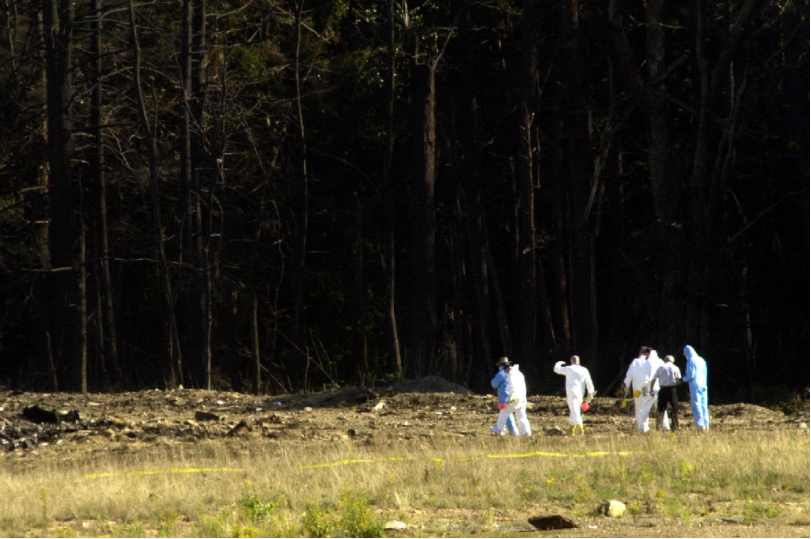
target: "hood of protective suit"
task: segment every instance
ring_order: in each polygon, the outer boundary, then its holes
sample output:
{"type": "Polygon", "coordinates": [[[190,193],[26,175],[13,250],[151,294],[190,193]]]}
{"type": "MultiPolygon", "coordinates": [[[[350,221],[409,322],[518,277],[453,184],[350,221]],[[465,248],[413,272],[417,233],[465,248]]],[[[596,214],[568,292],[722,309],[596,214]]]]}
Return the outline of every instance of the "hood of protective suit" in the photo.
{"type": "Polygon", "coordinates": [[[695,358],[700,358],[700,357],[691,345],[686,345],[683,350],[684,354],[688,361],[689,361],[695,358]]]}
{"type": "Polygon", "coordinates": [[[507,393],[511,396],[517,396],[519,400],[526,400],[526,394],[527,392],[525,379],[523,373],[520,372],[518,364],[513,364],[507,373],[507,393]]]}

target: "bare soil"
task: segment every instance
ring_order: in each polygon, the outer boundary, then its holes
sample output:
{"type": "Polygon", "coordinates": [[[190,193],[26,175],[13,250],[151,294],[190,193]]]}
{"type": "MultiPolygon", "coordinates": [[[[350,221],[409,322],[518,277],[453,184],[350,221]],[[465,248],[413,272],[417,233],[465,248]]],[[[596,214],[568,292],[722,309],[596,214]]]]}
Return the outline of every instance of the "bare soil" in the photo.
{"type": "MultiPolygon", "coordinates": [[[[492,436],[488,427],[495,423],[497,412],[495,395],[475,395],[463,387],[438,377],[427,377],[384,388],[348,388],[327,392],[279,396],[260,396],[231,392],[180,389],[172,391],[152,390],[107,394],[30,393],[11,391],[0,391],[0,460],[23,457],[29,460],[68,457],[126,447],[132,450],[157,445],[191,443],[202,439],[217,440],[231,437],[272,439],[284,444],[327,444],[342,440],[372,443],[377,440],[467,437],[492,436]],[[32,412],[57,412],[44,420],[32,412]],[[58,422],[49,422],[54,415],[59,416],[58,422]]],[[[808,428],[808,411],[791,415],[750,404],[710,405],[713,430],[808,428]]],[[[618,399],[596,398],[584,418],[588,434],[634,432],[632,403],[623,409],[618,399]]],[[[561,435],[567,432],[568,410],[563,396],[535,396],[529,398],[528,413],[533,430],[539,435],[561,435]]],[[[680,409],[682,429],[692,428],[692,420],[689,403],[682,403],[680,409]]]]}

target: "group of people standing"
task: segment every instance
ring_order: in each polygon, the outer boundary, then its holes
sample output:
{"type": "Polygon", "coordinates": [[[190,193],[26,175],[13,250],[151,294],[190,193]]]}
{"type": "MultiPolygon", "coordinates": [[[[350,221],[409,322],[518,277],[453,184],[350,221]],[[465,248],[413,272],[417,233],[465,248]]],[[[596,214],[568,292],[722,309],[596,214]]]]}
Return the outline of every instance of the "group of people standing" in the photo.
{"type": "MultiPolygon", "coordinates": [[[[699,431],[707,431],[709,427],[706,362],[689,344],[682,349],[687,362],[684,375],[675,363],[675,357],[667,354],[663,361],[652,347],[642,346],[638,357],[633,360],[626,373],[622,405],[626,406],[628,394],[633,393],[637,428],[643,433],[650,431],[649,417],[655,404],[657,408],[657,423],[662,430],[670,430],[669,406],[675,430],[679,428],[678,414],[679,408],[676,388],[681,383],[689,383],[694,422],[699,431]]],[[[509,433],[518,436],[531,436],[531,429],[526,413],[527,399],[525,378],[518,365],[510,362],[505,356],[495,364],[498,371],[490,384],[498,391],[499,413],[497,424],[490,429],[500,436],[509,433]]],[[[579,356],[573,355],[568,366],[562,360],[555,364],[553,371],[566,377],[566,388],[567,404],[570,412],[569,421],[572,436],[579,430],[584,435],[581,411],[586,409],[596,393],[589,371],[581,365],[579,356]]]]}
{"type": "Polygon", "coordinates": [[[627,371],[624,383],[625,390],[623,404],[629,393],[633,393],[637,428],[643,433],[650,430],[649,417],[654,405],[657,405],[657,423],[662,430],[670,431],[670,422],[668,416],[668,406],[672,415],[674,429],[679,429],[678,415],[679,407],[676,389],[680,383],[689,383],[694,423],[699,431],[709,431],[709,418],[707,394],[707,372],[705,360],[697,354],[692,346],[686,345],[682,351],[687,361],[684,376],[675,364],[675,358],[671,355],[666,355],[664,361],[660,358],[655,350],[646,346],[641,347],[639,356],[632,362],[627,371]]]}

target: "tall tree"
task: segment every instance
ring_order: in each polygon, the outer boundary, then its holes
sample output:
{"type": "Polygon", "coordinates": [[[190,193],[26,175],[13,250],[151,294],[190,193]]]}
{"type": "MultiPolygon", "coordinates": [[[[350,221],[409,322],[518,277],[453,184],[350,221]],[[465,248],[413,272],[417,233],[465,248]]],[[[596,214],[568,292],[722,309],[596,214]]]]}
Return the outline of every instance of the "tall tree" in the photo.
{"type": "Polygon", "coordinates": [[[122,383],[122,374],[118,361],[113,290],[110,269],[110,259],[109,236],[107,218],[104,135],[103,122],[103,51],[102,42],[103,28],[102,24],[103,14],[101,0],[90,0],[90,49],[92,54],[91,79],[92,84],[90,126],[93,138],[93,147],[90,157],[90,165],[92,180],[92,209],[94,268],[97,308],[96,323],[105,367],[113,370],[111,380],[117,385],[122,383]]]}
{"type": "Polygon", "coordinates": [[[587,212],[592,185],[591,123],[589,97],[580,44],[580,4],[578,0],[563,0],[561,14],[561,36],[564,68],[565,106],[564,122],[568,145],[568,190],[571,203],[570,219],[571,279],[570,285],[571,305],[572,348],[594,369],[597,365],[596,360],[598,330],[597,326],[596,293],[593,226],[587,212]]]}
{"type": "Polygon", "coordinates": [[[536,117],[538,95],[537,36],[539,17],[537,0],[524,0],[521,22],[521,46],[523,53],[519,66],[520,92],[518,104],[518,129],[519,151],[516,161],[516,193],[517,233],[515,251],[515,268],[513,300],[515,315],[512,324],[517,359],[527,362],[536,357],[537,338],[536,259],[535,194],[534,162],[535,154],[534,124],[536,117]]]}
{"type": "Polygon", "coordinates": [[[61,353],[60,358],[68,362],[72,380],[71,387],[74,391],[87,392],[86,288],[84,225],[80,206],[78,181],[74,178],[71,160],[73,155],[72,126],[72,68],[74,5],[72,0],[43,0],[43,19],[45,31],[49,168],[49,188],[51,221],[49,246],[51,255],[51,308],[53,324],[51,334],[61,353]]]}

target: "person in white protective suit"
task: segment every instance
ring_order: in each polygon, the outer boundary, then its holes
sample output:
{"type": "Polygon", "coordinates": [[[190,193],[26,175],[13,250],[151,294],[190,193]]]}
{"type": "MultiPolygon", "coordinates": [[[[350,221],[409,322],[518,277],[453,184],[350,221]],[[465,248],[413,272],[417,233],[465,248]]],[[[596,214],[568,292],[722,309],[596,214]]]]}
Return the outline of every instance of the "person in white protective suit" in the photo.
{"type": "Polygon", "coordinates": [[[584,385],[587,392],[585,401],[590,402],[596,393],[593,384],[589,371],[580,365],[580,360],[579,356],[575,355],[570,358],[570,365],[566,366],[563,361],[558,361],[553,368],[554,372],[566,377],[566,389],[567,403],[570,411],[569,422],[571,426],[571,432],[573,436],[578,428],[583,435],[584,433],[583,421],[581,414],[581,405],[584,400],[584,385]]]}
{"type": "MultiPolygon", "coordinates": [[[[644,375],[643,396],[642,406],[646,424],[647,424],[652,410],[657,406],[660,387],[659,380],[654,377],[659,368],[663,366],[665,362],[658,355],[655,349],[648,348],[646,355],[646,360],[642,369],[644,375]]],[[[657,426],[664,430],[669,430],[669,419],[666,410],[661,416],[661,424],[659,424],[660,416],[656,415],[657,426]]],[[[648,431],[648,427],[643,432],[648,431]]]]}
{"type": "Polygon", "coordinates": [[[635,414],[637,427],[641,432],[645,432],[649,430],[648,415],[644,413],[646,400],[643,391],[645,384],[644,368],[648,347],[643,345],[640,349],[639,356],[633,360],[628,369],[624,380],[625,394],[626,400],[629,393],[633,394],[634,400],[635,414]]]}
{"type": "Polygon", "coordinates": [[[500,407],[496,428],[497,433],[501,435],[506,434],[506,425],[508,417],[514,413],[517,420],[518,426],[519,436],[531,436],[532,432],[526,412],[527,404],[527,395],[526,382],[523,373],[521,373],[518,364],[513,364],[508,362],[503,367],[506,374],[507,386],[507,398],[504,407],[500,407]]]}

